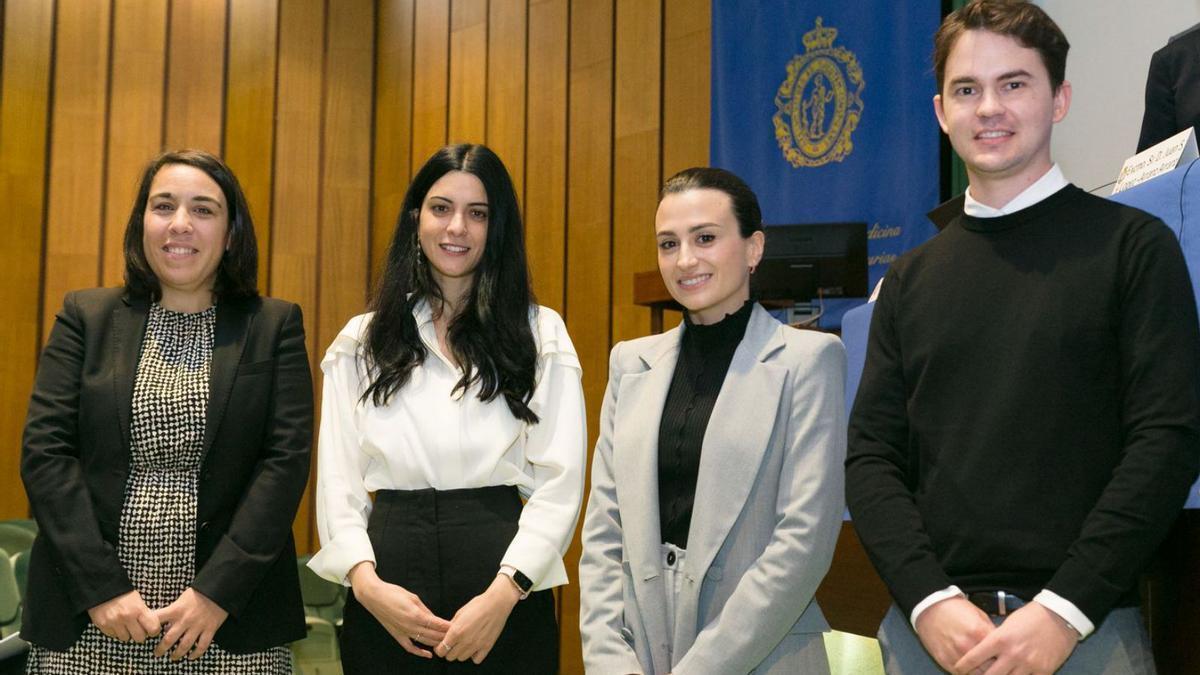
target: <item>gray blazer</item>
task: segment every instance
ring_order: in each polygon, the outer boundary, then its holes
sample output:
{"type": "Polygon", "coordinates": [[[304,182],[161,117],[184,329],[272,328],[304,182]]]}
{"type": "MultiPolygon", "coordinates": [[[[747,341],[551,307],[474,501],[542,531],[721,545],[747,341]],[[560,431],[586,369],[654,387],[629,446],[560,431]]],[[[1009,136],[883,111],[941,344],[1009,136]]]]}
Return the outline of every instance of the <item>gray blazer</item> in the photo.
{"type": "Polygon", "coordinates": [[[845,352],[837,337],[786,327],[756,305],[743,338],[735,353],[705,433],[674,634],[668,635],[664,585],[661,577],[657,439],[660,419],[678,356],[683,327],[616,345],[612,351],[598,442],[594,452],[591,493],[584,524],[580,568],[581,606],[580,626],[586,670],[596,674],[798,673],[799,649],[828,626],[813,596],[830,565],[844,510],[843,463],[846,445],[844,401],[845,352]]]}

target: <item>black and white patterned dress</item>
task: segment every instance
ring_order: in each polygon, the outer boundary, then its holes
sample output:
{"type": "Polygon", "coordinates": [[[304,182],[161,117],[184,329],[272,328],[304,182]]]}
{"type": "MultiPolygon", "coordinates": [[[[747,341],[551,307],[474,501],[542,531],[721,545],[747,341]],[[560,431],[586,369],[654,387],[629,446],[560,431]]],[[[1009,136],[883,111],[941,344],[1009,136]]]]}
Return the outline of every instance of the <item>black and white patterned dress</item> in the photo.
{"type": "MultiPolygon", "coordinates": [[[[194,577],[198,486],[214,338],[216,307],[197,313],[177,313],[155,304],[151,305],[134,387],[131,426],[132,457],[120,524],[118,554],[131,580],[150,609],[165,607],[179,597],[194,577]]],[[[157,638],[141,643],[122,643],[103,634],[90,623],[74,646],[62,653],[33,646],[28,659],[28,672],[49,675],[123,675],[127,673],[189,673],[213,675],[291,674],[290,652],[285,646],[246,655],[229,654],[214,642],[200,660],[175,662],[152,654],[157,638]]]]}

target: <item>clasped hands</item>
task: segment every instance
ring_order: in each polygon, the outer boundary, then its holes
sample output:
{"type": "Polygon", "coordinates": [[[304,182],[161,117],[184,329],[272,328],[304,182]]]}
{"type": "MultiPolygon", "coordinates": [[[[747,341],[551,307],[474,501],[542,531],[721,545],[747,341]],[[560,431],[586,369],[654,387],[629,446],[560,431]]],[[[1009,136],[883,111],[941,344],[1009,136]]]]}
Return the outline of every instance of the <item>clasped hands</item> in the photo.
{"type": "Polygon", "coordinates": [[[185,657],[195,660],[203,656],[210,645],[216,632],[228,616],[227,612],[214,602],[192,588],[188,588],[171,605],[151,611],[135,589],[87,610],[89,618],[105,635],[124,642],[143,642],[164,633],[154,651],[155,656],[166,656],[169,651],[171,660],[179,660],[185,657]]]}
{"type": "Polygon", "coordinates": [[[432,658],[434,654],[449,661],[470,661],[481,664],[494,645],[520,595],[508,579],[497,576],[485,591],[460,608],[449,621],[439,617],[426,607],[417,595],[397,585],[380,580],[371,563],[361,563],[352,569],[349,576],[357,599],[407,652],[425,658],[432,658]]]}
{"type": "Polygon", "coordinates": [[[917,621],[917,633],[923,645],[942,669],[960,675],[1006,675],[1010,673],[1053,673],[1066,661],[1076,646],[1079,634],[1058,615],[1036,602],[1031,602],[1013,612],[1000,626],[995,626],[985,613],[961,596],[938,602],[922,612],[917,621]]]}

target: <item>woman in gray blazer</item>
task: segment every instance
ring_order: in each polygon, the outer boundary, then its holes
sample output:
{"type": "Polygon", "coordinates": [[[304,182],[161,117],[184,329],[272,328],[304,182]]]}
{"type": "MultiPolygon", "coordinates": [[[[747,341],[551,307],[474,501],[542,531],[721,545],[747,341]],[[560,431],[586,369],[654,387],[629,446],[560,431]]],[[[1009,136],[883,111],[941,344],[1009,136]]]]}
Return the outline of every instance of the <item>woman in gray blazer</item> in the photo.
{"type": "Polygon", "coordinates": [[[665,333],[620,343],[612,351],[584,528],[580,567],[582,644],[587,672],[664,674],[801,673],[829,672],[821,633],[829,628],[813,596],[830,563],[843,514],[844,400],[845,355],[840,341],[830,335],[787,328],[750,299],[750,279],[765,247],[761,214],[755,194],[735,175],[716,168],[693,168],[668,179],[661,192],[655,227],[660,271],[671,294],[687,310],[683,324],[665,333]]]}

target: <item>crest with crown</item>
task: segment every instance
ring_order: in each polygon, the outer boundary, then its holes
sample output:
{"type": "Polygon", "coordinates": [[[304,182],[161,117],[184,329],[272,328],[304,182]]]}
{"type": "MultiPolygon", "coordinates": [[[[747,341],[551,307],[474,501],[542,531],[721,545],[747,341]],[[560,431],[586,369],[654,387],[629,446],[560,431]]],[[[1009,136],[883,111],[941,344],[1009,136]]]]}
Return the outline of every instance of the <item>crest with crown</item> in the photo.
{"type": "Polygon", "coordinates": [[[804,44],[806,51],[812,51],[831,48],[838,34],[837,28],[823,27],[822,17],[817,17],[815,23],[815,28],[802,36],[802,43],[804,44]]]}
{"type": "Polygon", "coordinates": [[[824,26],[822,17],[817,16],[814,29],[803,34],[802,41],[806,51],[793,57],[786,65],[787,77],[778,89],[775,99],[776,111],[772,118],[775,136],[785,159],[795,168],[821,166],[831,162],[841,162],[853,152],[852,134],[857,127],[863,111],[862,91],[865,85],[862,68],[853,52],[843,46],[833,46],[839,34],[838,28],[824,26]]]}

